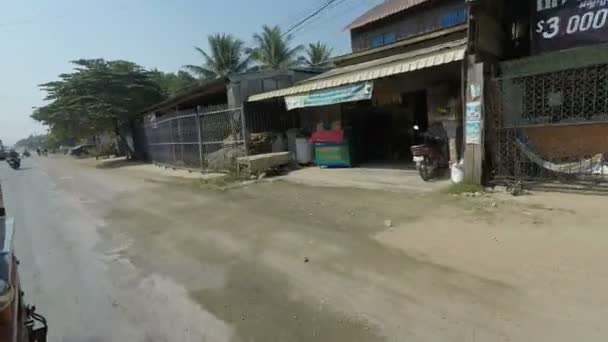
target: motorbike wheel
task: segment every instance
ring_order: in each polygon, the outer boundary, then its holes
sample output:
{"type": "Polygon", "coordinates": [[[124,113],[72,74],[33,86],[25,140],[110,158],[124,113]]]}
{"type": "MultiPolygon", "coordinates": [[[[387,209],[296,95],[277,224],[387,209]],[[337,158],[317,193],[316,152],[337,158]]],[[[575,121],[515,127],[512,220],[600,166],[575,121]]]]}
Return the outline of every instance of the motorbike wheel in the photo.
{"type": "Polygon", "coordinates": [[[434,172],[434,168],[430,163],[426,157],[421,163],[418,168],[419,173],[422,179],[427,182],[431,180],[433,178],[434,172]]]}

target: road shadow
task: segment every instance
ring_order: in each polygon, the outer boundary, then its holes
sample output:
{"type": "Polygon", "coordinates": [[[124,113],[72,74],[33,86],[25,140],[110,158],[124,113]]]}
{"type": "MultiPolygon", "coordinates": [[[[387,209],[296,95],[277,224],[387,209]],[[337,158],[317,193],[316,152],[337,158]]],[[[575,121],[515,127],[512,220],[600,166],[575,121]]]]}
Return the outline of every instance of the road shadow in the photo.
{"type": "Polygon", "coordinates": [[[17,169],[14,169],[9,166],[7,166],[8,169],[12,171],[25,171],[33,169],[30,167],[21,167],[17,169]]]}
{"type": "Polygon", "coordinates": [[[100,169],[116,169],[133,166],[143,165],[147,164],[145,162],[134,160],[123,158],[119,158],[121,159],[102,160],[96,167],[100,169]]]}
{"type": "Polygon", "coordinates": [[[298,298],[287,277],[279,272],[275,272],[260,264],[253,261],[234,262],[226,274],[226,282],[222,288],[203,289],[191,291],[191,297],[216,317],[234,326],[237,335],[231,341],[324,341],[374,342],[384,340],[375,326],[353,314],[334,312],[329,305],[310,299],[298,298]]]}

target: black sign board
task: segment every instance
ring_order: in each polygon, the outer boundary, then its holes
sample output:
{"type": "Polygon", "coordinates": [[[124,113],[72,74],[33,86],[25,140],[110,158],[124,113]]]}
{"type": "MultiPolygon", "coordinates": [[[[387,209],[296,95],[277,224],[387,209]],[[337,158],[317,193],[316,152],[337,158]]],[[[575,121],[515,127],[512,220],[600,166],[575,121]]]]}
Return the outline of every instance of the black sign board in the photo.
{"type": "Polygon", "coordinates": [[[533,53],[537,53],[608,42],[608,0],[530,0],[532,5],[532,45],[533,53]]]}

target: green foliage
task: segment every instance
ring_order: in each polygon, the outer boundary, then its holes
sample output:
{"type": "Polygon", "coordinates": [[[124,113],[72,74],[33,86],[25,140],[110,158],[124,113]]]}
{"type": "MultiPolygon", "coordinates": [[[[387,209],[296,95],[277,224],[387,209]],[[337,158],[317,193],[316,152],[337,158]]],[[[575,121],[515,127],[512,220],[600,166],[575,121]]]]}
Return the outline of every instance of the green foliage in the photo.
{"type": "Polygon", "coordinates": [[[169,93],[171,97],[178,93],[184,90],[200,84],[200,82],[190,74],[187,72],[180,70],[175,75],[173,86],[171,87],[169,93]]]}
{"type": "Polygon", "coordinates": [[[35,149],[38,147],[43,146],[47,146],[48,135],[44,134],[40,134],[42,135],[30,135],[29,137],[19,140],[16,144],[17,147],[21,147],[29,149],[35,149]]]}
{"type": "Polygon", "coordinates": [[[258,64],[261,69],[274,70],[286,70],[299,64],[300,62],[298,55],[303,48],[301,45],[291,48],[290,45],[292,39],[292,35],[284,35],[278,26],[272,27],[265,25],[261,33],[253,36],[256,46],[251,52],[253,58],[258,64]]]}
{"type": "Polygon", "coordinates": [[[97,158],[102,157],[106,157],[111,156],[116,154],[116,148],[114,144],[110,143],[109,144],[105,144],[101,145],[96,148],[92,149],[89,151],[93,156],[97,158]]]}
{"type": "Polygon", "coordinates": [[[60,148],[60,146],[70,141],[70,138],[65,136],[60,133],[54,132],[51,131],[48,135],[47,138],[46,147],[52,150],[56,150],[60,148]]]}
{"type": "Polygon", "coordinates": [[[311,67],[320,67],[327,66],[331,63],[331,59],[332,49],[328,46],[319,42],[309,44],[306,50],[306,56],[304,60],[307,65],[311,67]]]}
{"type": "Polygon", "coordinates": [[[194,48],[203,58],[203,65],[186,65],[184,68],[201,79],[214,79],[226,77],[230,74],[246,71],[250,61],[248,56],[244,50],[244,42],[236,38],[229,34],[221,34],[208,35],[208,43],[210,52],[208,53],[199,47],[194,48]]]}
{"type": "Polygon", "coordinates": [[[165,97],[171,97],[186,89],[193,87],[201,83],[190,74],[184,71],[179,71],[176,73],[166,73],[155,69],[150,72],[151,78],[158,84],[162,91],[165,97]]]}
{"type": "Polygon", "coordinates": [[[479,192],[481,193],[485,191],[484,190],[482,186],[477,184],[465,183],[461,183],[457,184],[452,184],[444,190],[445,193],[450,194],[476,193],[479,192]]]}
{"type": "Polygon", "coordinates": [[[132,120],[144,109],[163,100],[166,96],[158,83],[154,79],[151,73],[135,63],[121,60],[109,61],[101,59],[81,59],[72,62],[75,66],[73,72],[59,75],[59,80],[40,85],[41,89],[46,92],[48,104],[35,110],[31,117],[49,127],[53,140],[59,142],[71,139],[78,140],[97,134],[110,131],[115,131],[117,127],[132,120]]]}

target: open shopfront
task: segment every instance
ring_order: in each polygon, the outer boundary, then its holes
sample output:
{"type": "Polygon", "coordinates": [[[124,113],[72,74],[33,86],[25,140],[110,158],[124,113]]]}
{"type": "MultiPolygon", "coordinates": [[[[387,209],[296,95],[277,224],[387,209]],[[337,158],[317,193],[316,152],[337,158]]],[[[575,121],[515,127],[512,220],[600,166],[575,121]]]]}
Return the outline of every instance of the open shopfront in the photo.
{"type": "MultiPolygon", "coordinates": [[[[461,61],[464,57],[465,43],[460,41],[335,69],[291,87],[249,97],[251,103],[273,103],[284,101],[286,112],[294,115],[301,132],[310,134],[314,143],[329,143],[331,147],[329,157],[343,159],[348,154],[349,163],[337,164],[345,166],[370,164],[385,165],[391,167],[410,166],[412,160],[410,147],[420,141],[413,128],[417,125],[422,132],[435,122],[441,123],[450,139],[450,154],[453,161],[459,158],[460,146],[458,133],[462,118],[461,85],[461,61]],[[338,137],[337,141],[326,140],[338,137]]],[[[317,164],[323,165],[323,161],[319,159],[319,150],[315,150],[317,164]]]]}

